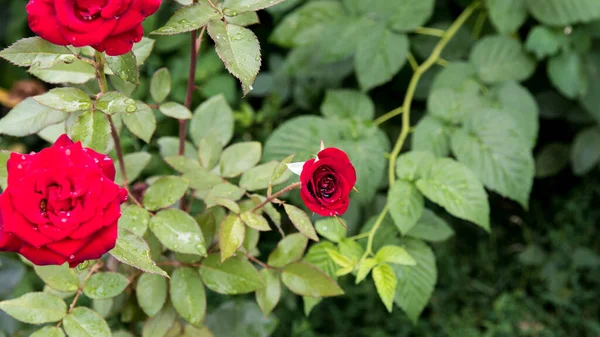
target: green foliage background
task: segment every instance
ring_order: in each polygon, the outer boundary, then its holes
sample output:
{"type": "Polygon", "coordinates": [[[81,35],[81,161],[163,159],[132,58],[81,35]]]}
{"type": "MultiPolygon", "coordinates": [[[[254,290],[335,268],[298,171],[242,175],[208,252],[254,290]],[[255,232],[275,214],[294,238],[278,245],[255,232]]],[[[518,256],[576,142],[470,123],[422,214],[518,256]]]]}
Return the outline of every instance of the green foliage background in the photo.
{"type": "MultiPolygon", "coordinates": [[[[422,313],[417,309],[386,311],[371,279],[356,286],[352,276],[337,279],[347,294],[322,301],[306,316],[306,304],[286,289],[272,316],[265,320],[251,296],[225,296],[208,292],[207,326],[218,336],[600,336],[600,290],[599,190],[598,167],[600,160],[600,3],[595,0],[487,0],[461,26],[431,68],[423,74],[415,89],[411,110],[411,131],[403,150],[425,150],[442,157],[451,155],[471,169],[489,192],[489,234],[460,217],[487,229],[487,215],[481,207],[472,212],[450,211],[444,202],[427,202],[425,206],[446,221],[455,232],[431,243],[437,265],[437,284],[422,313]],[[476,119],[469,116],[471,111],[481,112],[476,119]]],[[[208,100],[223,110],[223,99],[233,108],[236,141],[258,141],[264,145],[263,161],[280,160],[294,152],[301,161],[315,152],[315,138],[348,151],[359,170],[358,194],[353,194],[353,205],[344,218],[352,235],[367,231],[388,202],[411,200],[404,192],[434,200],[436,192],[419,187],[418,172],[392,171],[393,179],[401,178],[388,193],[387,157],[402,129],[402,115],[398,114],[413,75],[410,56],[420,64],[431,55],[440,37],[422,27],[448,29],[471,2],[466,0],[431,0],[313,1],[289,0],[259,13],[260,24],[249,26],[261,41],[262,69],[245,99],[237,79],[228,73],[211,44],[204,44],[197,63],[193,108],[208,100]]],[[[157,70],[167,66],[173,83],[169,101],[185,101],[189,59],[188,35],[181,34],[155,37],[154,50],[141,68],[140,85],[135,87],[111,75],[109,85],[137,100],[150,101],[150,80],[157,70]]],[[[151,155],[137,180],[174,172],[162,158],[173,152],[167,137],[177,137],[177,121],[155,111],[156,132],[140,136],[122,132],[125,153],[148,151],[151,155]],[[137,138],[153,137],[149,144],[137,138]]],[[[41,291],[44,285],[34,271],[7,253],[0,255],[0,299],[11,299],[34,290],[41,291]]],[[[28,35],[23,1],[2,1],[0,10],[0,47],[4,48],[28,35]]],[[[427,251],[409,238],[399,238],[398,232],[411,231],[393,220],[408,217],[391,208],[374,240],[374,251],[387,244],[407,245],[417,251],[427,251]]],[[[3,149],[39,150],[47,144],[36,135],[18,138],[2,136],[0,144],[3,149]]],[[[18,322],[0,311],[0,336],[28,336],[35,328],[18,322]]],[[[32,77],[26,71],[1,60],[0,88],[10,89],[16,81],[32,77]]],[[[144,23],[147,33],[162,27],[179,4],[167,0],[159,12],[144,23]]],[[[82,295],[81,303],[104,313],[111,328],[122,326],[123,316],[82,295]]],[[[280,240],[275,231],[263,235],[257,248],[265,259],[280,240]]],[[[400,156],[403,169],[415,160],[420,167],[427,167],[428,158],[400,156]]],[[[456,168],[435,163],[450,181],[456,168]]],[[[94,80],[79,87],[87,92],[99,92],[94,80]]],[[[302,205],[297,197],[290,196],[291,204],[302,205]]],[[[283,222],[286,232],[293,228],[289,222],[283,222]]],[[[150,288],[156,279],[146,276],[150,288]]],[[[475,191],[472,201],[482,196],[475,191]]]]}

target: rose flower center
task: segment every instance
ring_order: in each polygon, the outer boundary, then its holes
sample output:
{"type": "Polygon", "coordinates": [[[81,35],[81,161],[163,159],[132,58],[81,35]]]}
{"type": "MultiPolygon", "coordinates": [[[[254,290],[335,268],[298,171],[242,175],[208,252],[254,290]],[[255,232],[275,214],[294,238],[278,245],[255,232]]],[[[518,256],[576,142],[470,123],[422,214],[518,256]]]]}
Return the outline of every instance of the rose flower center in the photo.
{"type": "Polygon", "coordinates": [[[324,198],[330,198],[335,193],[336,189],[336,183],[335,178],[332,174],[328,174],[320,179],[318,183],[318,187],[319,191],[324,198]]]}
{"type": "Polygon", "coordinates": [[[102,9],[106,4],[107,0],[74,0],[75,4],[75,12],[82,20],[86,21],[90,21],[95,19],[99,17],[102,9]]]}

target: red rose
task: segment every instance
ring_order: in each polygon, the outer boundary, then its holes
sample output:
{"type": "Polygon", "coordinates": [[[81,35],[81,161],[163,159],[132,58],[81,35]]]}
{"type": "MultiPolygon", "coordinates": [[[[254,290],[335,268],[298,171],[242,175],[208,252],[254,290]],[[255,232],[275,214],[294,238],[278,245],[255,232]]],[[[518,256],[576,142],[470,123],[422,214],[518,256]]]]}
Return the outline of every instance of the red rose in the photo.
{"type": "Polygon", "coordinates": [[[86,260],[99,258],[114,247],[117,237],[117,223],[121,214],[120,204],[126,200],[127,192],[114,183],[115,169],[113,162],[108,156],[100,154],[89,148],[83,148],[80,142],[75,143],[64,134],[49,148],[27,155],[12,153],[7,163],[8,177],[8,187],[0,196],[0,251],[18,252],[36,265],[60,265],[67,261],[73,267],[86,260]]]}
{"type": "Polygon", "coordinates": [[[312,211],[323,216],[328,216],[341,215],[346,212],[349,205],[349,194],[353,188],[356,181],[356,175],[355,170],[346,153],[336,148],[327,148],[320,151],[317,155],[318,159],[312,159],[305,162],[300,175],[300,180],[302,185],[300,194],[307,207],[312,211]]]}
{"type": "Polygon", "coordinates": [[[109,56],[116,56],[124,54],[130,51],[134,43],[139,42],[143,35],[142,21],[157,11],[162,0],[30,0],[26,7],[30,27],[36,34],[52,43],[59,45],[72,45],[76,47],[90,46],[101,52],[105,51],[109,56]]]}

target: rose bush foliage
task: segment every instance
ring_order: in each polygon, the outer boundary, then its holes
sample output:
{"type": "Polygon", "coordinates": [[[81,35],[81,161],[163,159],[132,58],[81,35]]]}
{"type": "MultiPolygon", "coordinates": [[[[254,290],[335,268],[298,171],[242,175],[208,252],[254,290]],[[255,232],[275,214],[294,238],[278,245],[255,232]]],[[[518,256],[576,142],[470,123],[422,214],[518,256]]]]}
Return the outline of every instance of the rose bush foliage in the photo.
{"type": "MultiPolygon", "coordinates": [[[[18,138],[35,134],[53,145],[33,154],[0,153],[8,169],[2,173],[0,248],[22,254],[33,278],[45,284],[0,302],[0,309],[19,322],[49,326],[23,328],[42,336],[130,336],[222,336],[271,335],[277,326],[277,310],[294,306],[300,295],[306,316],[327,297],[340,296],[365,280],[388,312],[398,307],[415,323],[434,294],[438,270],[432,245],[455,235],[449,223],[466,222],[481,236],[495,228],[490,218],[490,200],[504,199],[513,207],[527,210],[534,178],[559,173],[571,161],[575,173],[586,173],[598,164],[596,115],[598,49],[593,46],[600,5],[586,0],[569,0],[571,10],[565,10],[562,0],[521,0],[508,10],[501,1],[453,1],[436,6],[436,1],[316,1],[210,0],[165,2],[145,0],[34,0],[18,9],[27,12],[29,25],[37,36],[20,39],[0,53],[1,57],[53,86],[44,94],[25,98],[0,120],[0,133],[18,138]],[[578,121],[585,125],[571,149],[560,143],[533,156],[542,118],[564,118],[564,112],[547,112],[569,98],[580,105],[578,121]],[[554,91],[534,93],[526,83],[537,72],[547,73],[554,91]],[[274,19],[275,29],[255,35],[251,28],[264,15],[274,19]],[[225,303],[214,309],[218,294],[254,296],[225,303]],[[381,96],[393,96],[393,107],[378,100],[381,96]],[[275,229],[282,235],[276,239],[268,232],[275,229]]],[[[277,332],[287,336],[301,328],[279,325],[277,332]]]]}

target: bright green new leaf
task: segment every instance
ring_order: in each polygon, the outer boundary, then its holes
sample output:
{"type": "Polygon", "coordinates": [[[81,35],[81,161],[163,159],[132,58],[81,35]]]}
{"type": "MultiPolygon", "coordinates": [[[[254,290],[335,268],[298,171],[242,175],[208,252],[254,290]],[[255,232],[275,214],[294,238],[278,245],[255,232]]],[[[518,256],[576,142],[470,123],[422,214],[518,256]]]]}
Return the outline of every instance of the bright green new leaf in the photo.
{"type": "Polygon", "coordinates": [[[535,70],[536,63],[530,56],[526,54],[523,47],[519,41],[506,36],[488,36],[479,40],[472,50],[470,57],[470,61],[474,66],[481,80],[487,83],[496,83],[511,80],[522,81],[530,77],[535,70]]]}
{"type": "Polygon", "coordinates": [[[56,290],[64,292],[75,292],[79,287],[79,279],[73,269],[70,269],[67,263],[59,266],[50,265],[46,266],[35,266],[34,269],[36,273],[47,285],[56,290]]]}
{"type": "Polygon", "coordinates": [[[401,179],[412,182],[416,180],[427,176],[431,168],[435,161],[435,156],[429,152],[419,151],[410,151],[399,156],[396,163],[396,175],[401,179]]]}
{"type": "Polygon", "coordinates": [[[536,19],[548,25],[555,26],[564,26],[582,22],[588,22],[600,18],[600,2],[593,0],[527,0],[527,4],[530,12],[536,19]]]}
{"type": "Polygon", "coordinates": [[[454,235],[454,230],[442,218],[438,217],[435,213],[428,209],[424,209],[423,213],[416,225],[405,235],[427,241],[436,242],[444,241],[454,235]]]}
{"type": "Polygon", "coordinates": [[[77,307],[68,315],[63,320],[63,327],[68,336],[83,336],[106,337],[111,337],[112,335],[109,327],[107,323],[97,312],[85,307],[77,307]]]}
{"type": "Polygon", "coordinates": [[[200,274],[205,285],[210,289],[221,294],[229,294],[229,295],[250,293],[264,287],[265,283],[258,271],[254,268],[250,262],[240,257],[233,257],[220,264],[220,254],[212,254],[203,260],[200,269],[200,274]]]}
{"type": "Polygon", "coordinates": [[[490,16],[490,20],[496,29],[501,34],[508,34],[517,31],[526,20],[528,15],[527,6],[527,0],[488,0],[486,3],[490,16]]]}
{"type": "Polygon", "coordinates": [[[390,213],[398,230],[403,234],[406,234],[415,225],[422,214],[424,207],[424,197],[413,183],[400,180],[397,180],[388,191],[388,204],[390,213]]]}
{"type": "Polygon", "coordinates": [[[246,28],[232,24],[227,24],[219,20],[213,20],[208,25],[208,32],[215,43],[216,47],[216,51],[230,73],[231,73],[241,81],[244,94],[245,95],[253,89],[252,85],[259,71],[261,64],[260,46],[257,38],[252,31],[246,28]]]}
{"type": "Polygon", "coordinates": [[[104,93],[104,94],[97,99],[94,105],[96,109],[101,111],[107,114],[112,115],[116,113],[121,113],[126,114],[131,113],[135,113],[138,109],[136,102],[123,94],[119,92],[115,91],[104,93]]]}
{"type": "MultiPolygon", "coordinates": [[[[124,156],[124,160],[128,181],[132,182],[136,180],[144,169],[149,163],[152,157],[150,153],[146,152],[136,152],[132,153],[129,153],[124,156]]],[[[122,184],[123,180],[120,170],[115,170],[117,171],[115,181],[118,184],[122,184]]],[[[119,161],[115,162],[115,167],[119,167],[119,161]]]]}
{"type": "Polygon", "coordinates": [[[211,20],[220,18],[221,16],[218,10],[212,7],[208,1],[200,1],[189,6],[184,7],[176,11],[172,17],[167,22],[164,26],[152,32],[153,35],[174,35],[196,30],[208,24],[211,20]]]}
{"type": "Polygon", "coordinates": [[[136,101],[137,111],[134,113],[130,113],[122,114],[121,116],[125,125],[129,131],[147,143],[149,143],[154,132],[156,128],[156,120],[152,109],[141,101],[136,101]]]}
{"type": "Polygon", "coordinates": [[[320,219],[315,222],[315,228],[318,234],[333,242],[339,242],[346,237],[347,233],[347,228],[343,227],[346,225],[346,221],[342,218],[327,217],[320,219]],[[339,224],[341,220],[342,224],[339,224]]]}
{"type": "Polygon", "coordinates": [[[219,244],[221,255],[221,262],[223,262],[231,257],[235,255],[236,251],[240,248],[244,241],[246,228],[240,218],[236,215],[228,215],[221,223],[219,231],[219,244]]]}
{"type": "Polygon", "coordinates": [[[76,88],[54,88],[44,94],[32,97],[38,103],[50,108],[67,112],[86,111],[92,106],[92,100],[84,92],[76,88]]]}
{"type": "Polygon", "coordinates": [[[596,127],[589,127],[579,132],[576,136],[571,149],[571,164],[573,168],[573,172],[577,175],[583,175],[595,167],[600,160],[600,130],[596,127]]]}
{"type": "Polygon", "coordinates": [[[379,249],[376,254],[376,259],[380,264],[385,262],[395,264],[405,265],[412,266],[416,265],[416,262],[409,254],[404,247],[388,245],[379,249]]]}
{"type": "Polygon", "coordinates": [[[416,182],[417,187],[427,198],[445,208],[450,214],[463,219],[471,221],[488,231],[490,230],[489,221],[489,206],[486,192],[475,174],[463,165],[451,159],[445,158],[441,159],[437,159],[432,168],[428,177],[421,179],[416,182]]]}
{"type": "Polygon", "coordinates": [[[261,165],[259,165],[244,172],[239,183],[240,187],[250,191],[262,190],[268,188],[270,183],[275,186],[285,182],[292,176],[292,172],[286,169],[276,180],[272,180],[274,170],[278,167],[279,163],[276,161],[271,161],[261,165]]]}
{"type": "Polygon", "coordinates": [[[174,307],[181,317],[191,324],[198,325],[203,321],[206,311],[206,296],[204,287],[198,271],[199,270],[185,267],[175,269],[172,275],[170,286],[171,301],[174,307]]]}
{"type": "Polygon", "coordinates": [[[11,110],[0,121],[0,134],[20,137],[36,133],[47,127],[64,121],[68,116],[65,112],[47,107],[39,103],[32,98],[26,98],[11,110]]]}
{"type": "Polygon", "coordinates": [[[18,66],[35,68],[48,68],[59,63],[73,63],[76,59],[75,55],[66,47],[53,44],[37,36],[35,37],[20,39],[10,46],[0,52],[0,56],[11,63],[18,66]]]}
{"type": "Polygon", "coordinates": [[[222,94],[212,97],[203,103],[194,111],[192,119],[190,123],[190,137],[196,145],[200,146],[200,141],[204,138],[217,138],[224,147],[231,139],[233,135],[234,121],[233,111],[222,94]]]}
{"type": "Polygon", "coordinates": [[[358,261],[361,259],[364,253],[364,248],[357,242],[353,240],[345,238],[342,238],[338,244],[338,249],[340,253],[346,256],[354,259],[358,261]]]}
{"type": "Polygon", "coordinates": [[[273,250],[269,256],[267,263],[271,266],[277,268],[281,268],[290,263],[298,261],[302,258],[306,249],[309,240],[303,235],[299,233],[295,233],[287,236],[278,243],[276,249],[273,250]]]}
{"type": "Polygon", "coordinates": [[[560,54],[551,58],[550,59],[547,65],[547,71],[550,81],[558,91],[567,97],[573,99],[584,96],[587,91],[587,76],[584,65],[580,56],[575,51],[565,51],[560,54]]]}
{"type": "Polygon", "coordinates": [[[102,273],[97,273],[91,276],[87,283],[85,285],[83,290],[85,295],[93,299],[103,299],[115,297],[125,290],[125,289],[129,284],[129,280],[121,274],[112,272],[106,272],[102,273]]]}
{"type": "Polygon", "coordinates": [[[284,204],[284,208],[286,212],[293,224],[298,230],[301,233],[310,239],[319,242],[319,239],[316,232],[314,227],[311,222],[310,218],[308,216],[304,211],[297,207],[288,204],[284,204]]]}
{"type": "Polygon", "coordinates": [[[168,96],[171,91],[172,82],[171,79],[171,75],[168,68],[161,68],[155,72],[151,80],[150,85],[150,94],[153,100],[159,104],[163,102],[168,96]]]}
{"type": "Polygon", "coordinates": [[[220,172],[222,176],[228,178],[235,177],[254,167],[261,159],[262,147],[261,143],[257,142],[243,142],[234,144],[223,150],[220,160],[219,167],[220,165],[220,172]]]}
{"type": "Polygon", "coordinates": [[[368,258],[363,261],[363,262],[359,264],[356,276],[356,280],[355,283],[358,284],[367,277],[372,268],[376,266],[378,263],[376,259],[372,258],[368,258]]]}
{"type": "Polygon", "coordinates": [[[7,185],[7,179],[8,175],[7,168],[7,162],[10,156],[11,152],[7,151],[0,151],[0,186],[3,190],[6,189],[7,185]]]}
{"type": "Polygon", "coordinates": [[[320,108],[323,115],[327,118],[349,119],[364,120],[373,120],[375,109],[371,98],[367,95],[358,91],[350,90],[328,90],[324,100],[320,108]]]}
{"type": "Polygon", "coordinates": [[[150,248],[143,238],[126,229],[119,229],[119,233],[115,248],[110,251],[110,254],[116,259],[121,262],[146,272],[161,275],[166,277],[168,275],[154,263],[150,257],[150,248]]]}
{"type": "Polygon", "coordinates": [[[298,262],[286,265],[282,271],[281,278],[282,282],[293,292],[299,295],[304,296],[318,298],[342,295],[344,292],[335,281],[322,271],[310,264],[303,262],[298,262]]]}
{"type": "MultiPolygon", "coordinates": [[[[337,251],[338,250],[330,249],[326,249],[327,253],[334,263],[340,267],[344,269],[349,269],[350,271],[351,272],[357,260],[353,260],[337,251]]],[[[336,273],[337,277],[342,275],[339,275],[339,269],[336,273]]]]}
{"type": "Polygon", "coordinates": [[[118,76],[124,80],[133,84],[140,84],[139,73],[136,57],[133,52],[129,52],[119,56],[106,56],[106,63],[111,70],[118,76]]]}
{"type": "Polygon", "coordinates": [[[188,181],[180,177],[174,176],[167,176],[161,178],[152,184],[146,191],[143,198],[143,203],[146,209],[153,211],[173,205],[184,196],[189,186],[188,181]]]}
{"type": "Polygon", "coordinates": [[[395,292],[396,291],[397,281],[396,276],[393,270],[389,265],[385,264],[381,264],[374,267],[372,275],[376,286],[377,291],[382,301],[386,307],[389,312],[392,312],[395,292]]]}
{"type": "Polygon", "coordinates": [[[158,212],[151,220],[149,226],[152,231],[164,246],[174,251],[187,254],[206,255],[206,249],[203,236],[200,228],[194,219],[189,214],[177,209],[169,209],[158,212]]]}
{"type": "Polygon", "coordinates": [[[73,141],[81,141],[82,145],[93,149],[101,153],[105,153],[107,149],[111,130],[111,128],[106,115],[99,111],[86,111],[77,117],[77,119],[70,129],[69,133],[73,141]]]}
{"type": "Polygon", "coordinates": [[[36,332],[30,335],[30,337],[65,337],[65,335],[61,328],[59,328],[52,326],[46,326],[36,331],[36,332]]]}
{"type": "Polygon", "coordinates": [[[66,304],[63,300],[56,296],[48,293],[38,292],[30,292],[20,297],[13,299],[0,302],[0,309],[12,317],[22,322],[33,324],[40,324],[59,321],[65,317],[67,310],[66,304]]]}
{"type": "Polygon", "coordinates": [[[256,291],[256,301],[261,309],[265,317],[268,317],[273,310],[277,305],[280,299],[281,295],[281,284],[279,278],[279,274],[277,271],[269,269],[262,269],[260,273],[262,277],[265,281],[265,287],[261,288],[256,291]]]}
{"type": "Polygon", "coordinates": [[[163,307],[167,300],[168,290],[168,283],[166,278],[156,274],[144,273],[138,279],[136,286],[136,295],[137,301],[141,309],[150,317],[155,316],[163,307]]]}
{"type": "Polygon", "coordinates": [[[191,119],[192,115],[191,111],[184,106],[178,103],[172,102],[167,102],[160,105],[159,110],[165,115],[176,119],[183,120],[191,119]]]}
{"type": "Polygon", "coordinates": [[[247,211],[248,212],[243,212],[240,216],[243,222],[249,227],[259,231],[270,231],[271,229],[266,219],[261,215],[253,212],[247,211]]]}

